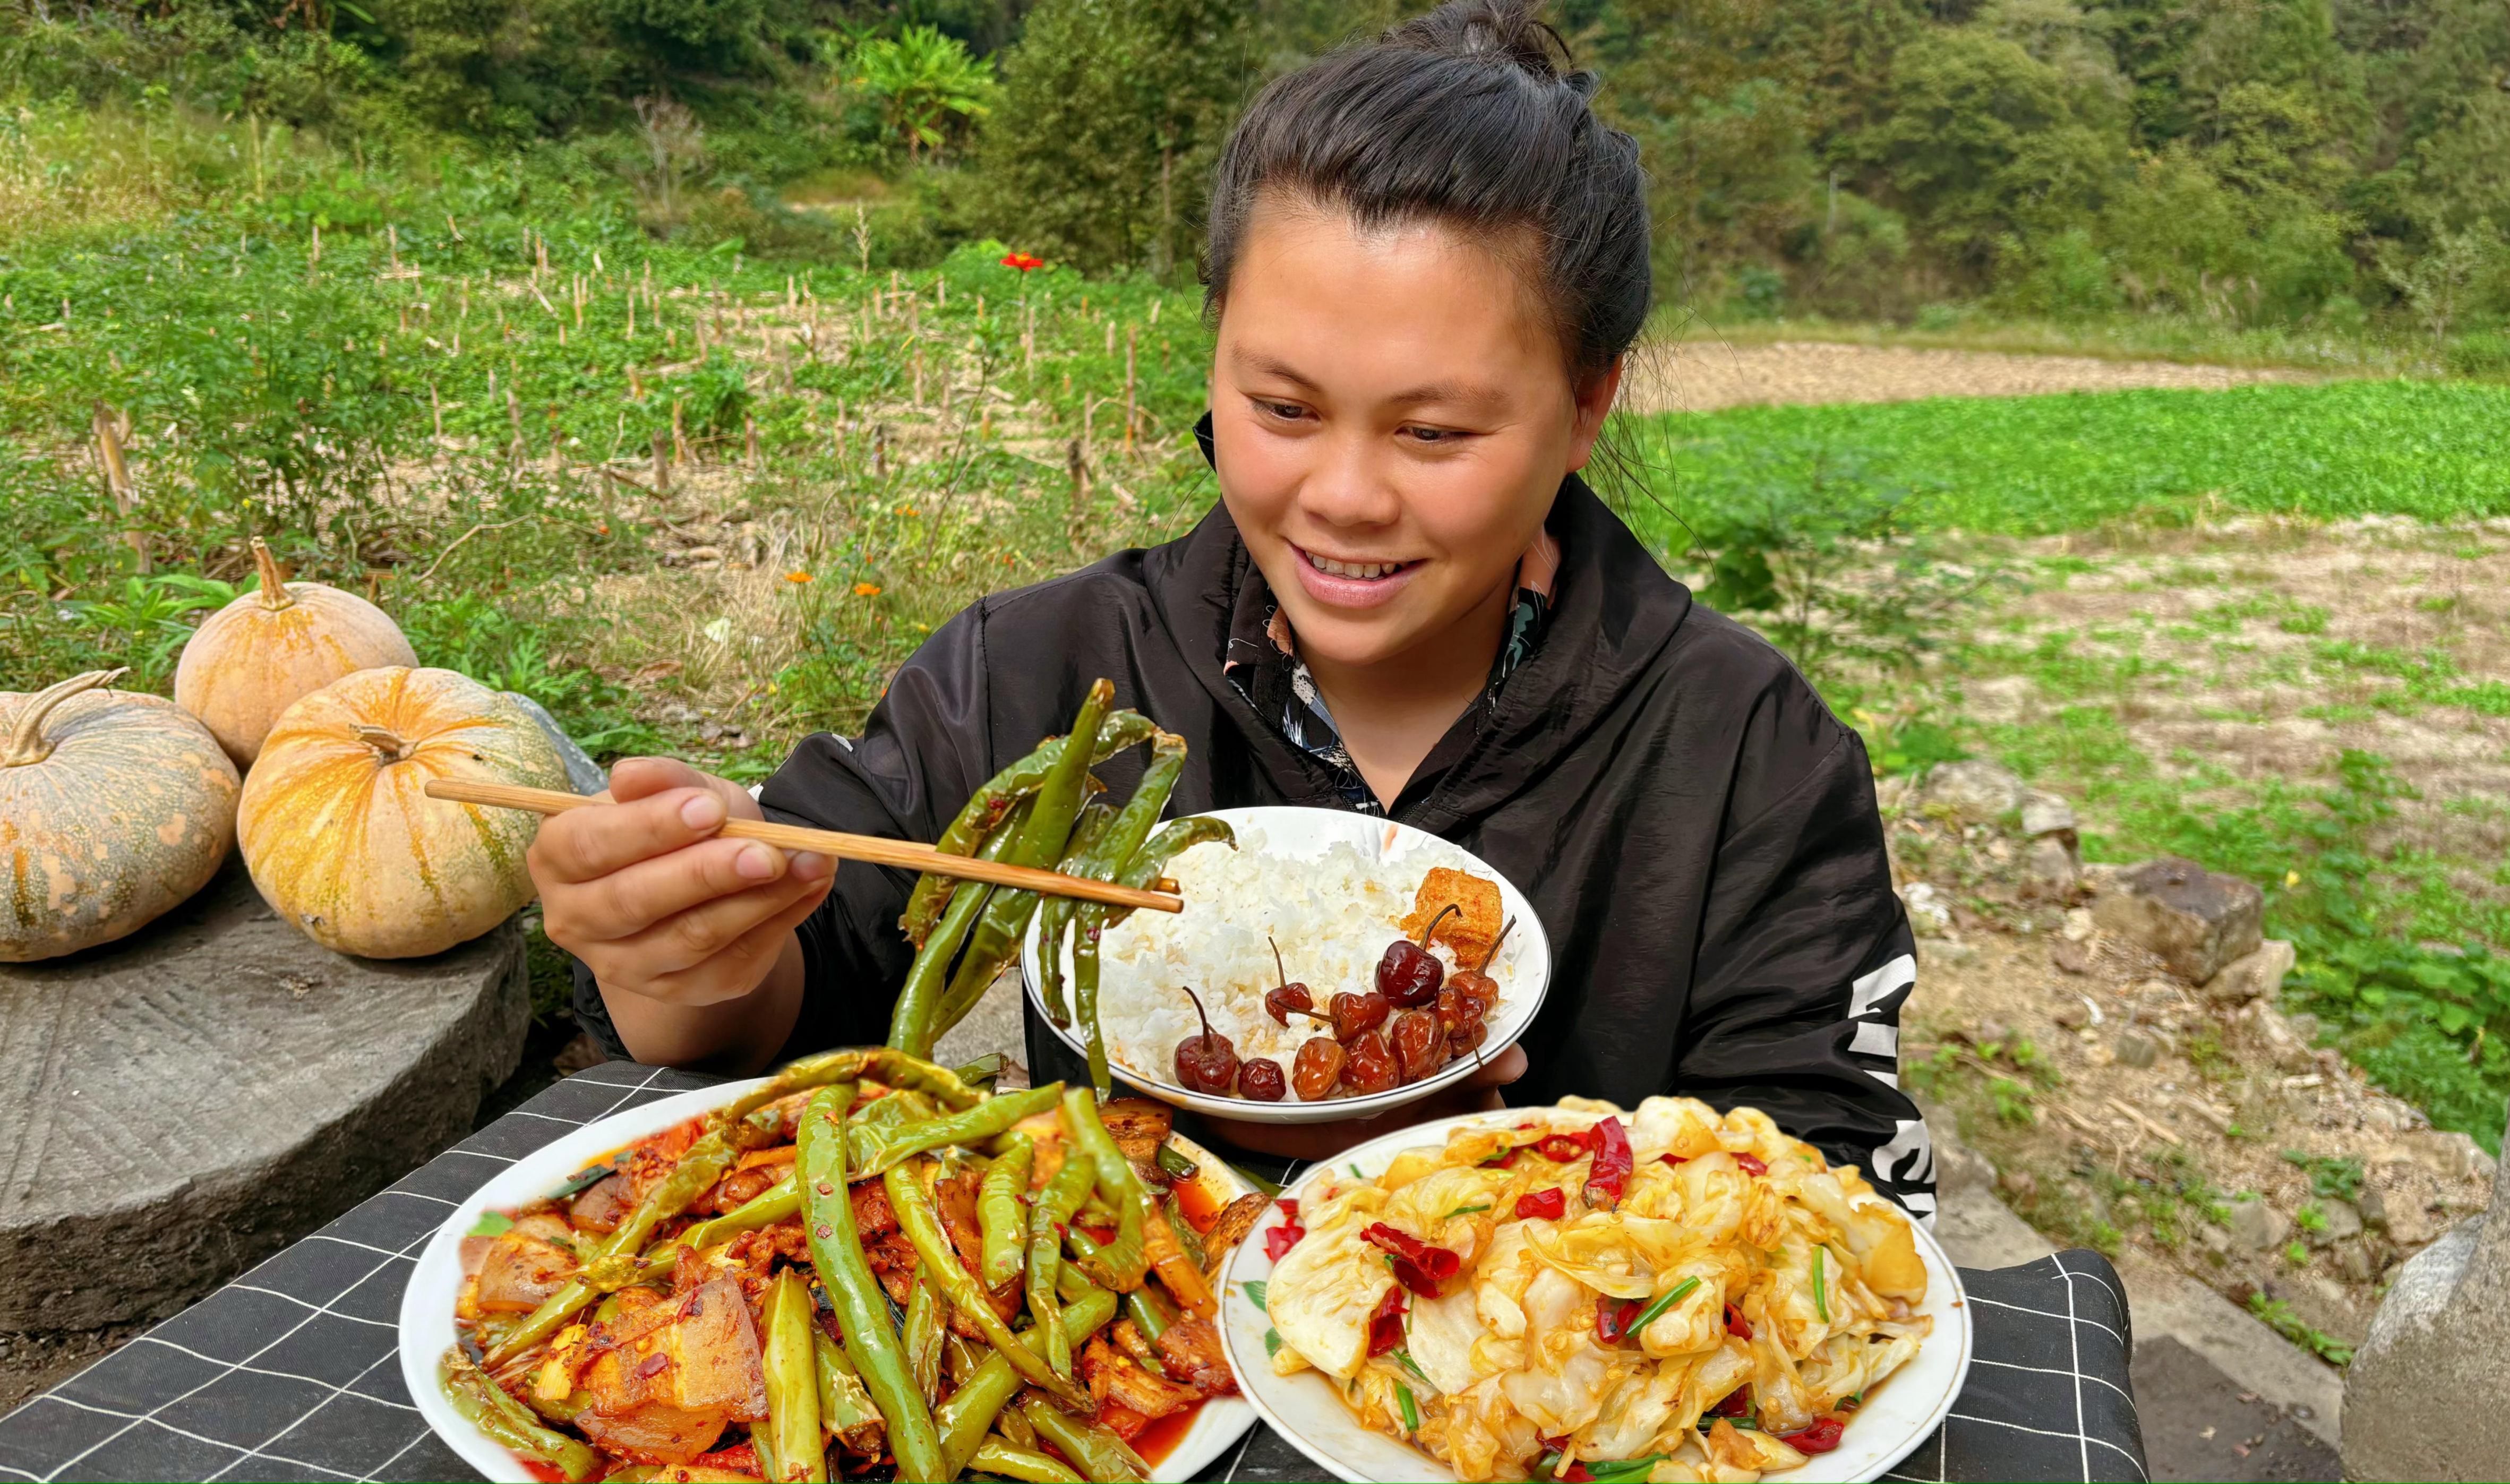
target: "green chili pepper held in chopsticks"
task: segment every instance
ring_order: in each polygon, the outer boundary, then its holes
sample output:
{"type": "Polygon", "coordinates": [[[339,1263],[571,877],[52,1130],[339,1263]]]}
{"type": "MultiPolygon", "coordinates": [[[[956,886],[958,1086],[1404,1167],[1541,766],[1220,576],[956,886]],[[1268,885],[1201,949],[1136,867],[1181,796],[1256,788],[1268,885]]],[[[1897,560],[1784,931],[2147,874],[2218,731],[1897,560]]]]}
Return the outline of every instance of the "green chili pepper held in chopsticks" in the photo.
{"type": "Polygon", "coordinates": [[[937,1286],[919,1274],[912,1286],[901,1331],[901,1343],[911,1374],[928,1404],[939,1400],[943,1342],[946,1336],[947,1304],[937,1286]]]}
{"type": "Polygon", "coordinates": [[[851,1362],[846,1359],[842,1348],[815,1323],[812,1332],[815,1371],[822,1427],[832,1431],[837,1440],[854,1453],[869,1456],[879,1452],[884,1421],[851,1362]]]}
{"type": "MultiPolygon", "coordinates": [[[[1111,1243],[1090,1244],[1086,1255],[1075,1259],[1094,1281],[1121,1292],[1139,1287],[1149,1268],[1143,1221],[1145,1196],[1126,1160],[1099,1119],[1096,1101],[1087,1089],[1072,1088],[1063,1095],[1062,1114],[1075,1150],[1093,1161],[1097,1190],[1119,1217],[1118,1236],[1111,1243]]],[[[1082,1251],[1081,1243],[1075,1243],[1076,1254],[1082,1251]]]]}
{"type": "MultiPolygon", "coordinates": [[[[1041,997],[1050,1021],[1059,1028],[1069,1028],[1072,1013],[1066,1001],[1064,973],[1060,947],[1071,921],[1072,897],[1047,896],[1040,903],[1038,939],[1041,997]]],[[[1057,869],[1067,874],[1086,874],[1084,866],[1117,817],[1117,810],[1102,799],[1093,799],[1085,806],[1057,869]]]]}
{"type": "Polygon", "coordinates": [[[439,1386],[452,1406],[484,1434],[523,1458],[559,1471],[576,1484],[598,1477],[604,1463],[586,1443],[543,1427],[533,1415],[457,1348],[449,1348],[439,1364],[439,1386]]]}
{"type": "Polygon", "coordinates": [[[960,1261],[940,1223],[933,1200],[914,1165],[892,1168],[882,1177],[892,1209],[921,1263],[920,1276],[934,1283],[957,1311],[1032,1385],[1083,1407],[1091,1404],[1086,1390],[1056,1375],[1043,1358],[1021,1348],[975,1277],[960,1261]]]}
{"type": "Polygon", "coordinates": [[[1038,1434],[1083,1469],[1089,1480],[1125,1481],[1148,1479],[1152,1466],[1115,1433],[1057,1409],[1041,1398],[1032,1396],[1023,1400],[1019,1410],[1038,1434]]]}
{"type": "MultiPolygon", "coordinates": [[[[967,951],[953,976],[934,1024],[936,1040],[970,1009],[1010,958],[1041,898],[1035,892],[1005,889],[994,892],[969,939],[967,951]]],[[[1039,868],[1053,867],[1062,858],[1079,818],[1088,782],[1086,748],[1068,744],[1035,797],[1034,807],[1008,858],[1012,863],[1039,868]]],[[[1094,740],[1113,698],[1112,683],[1102,678],[1091,686],[1074,721],[1073,738],[1094,740]]]]}
{"type": "MultiPolygon", "coordinates": [[[[951,965],[975,925],[995,888],[971,881],[959,883],[948,898],[948,907],[916,955],[894,1008],[890,1045],[919,1057],[929,1055],[939,1035],[938,1014],[946,994],[951,965]]],[[[1014,851],[1034,803],[1034,797],[1021,800],[1009,817],[976,853],[980,858],[1000,861],[1014,851]]]]}
{"type": "Polygon", "coordinates": [[[1024,1119],[1053,1110],[1062,1093],[1063,1084],[1053,1083],[1036,1088],[996,1096],[968,1110],[937,1119],[887,1127],[871,1127],[857,1123],[849,1127],[850,1167],[857,1180],[879,1175],[920,1154],[948,1145],[975,1145],[1003,1134],[1024,1119]]]}
{"type": "MultiPolygon", "coordinates": [[[[1062,755],[1062,739],[1048,739],[1033,751],[1000,772],[977,789],[934,845],[946,854],[968,855],[1000,825],[1016,804],[1037,792],[1062,755]]],[[[899,923],[906,937],[920,947],[927,941],[951,893],[952,879],[927,873],[918,881],[899,923]]],[[[1149,738],[1156,728],[1136,711],[1120,710],[1108,715],[1090,754],[1091,764],[1102,762],[1149,738]]]]}
{"type": "Polygon", "coordinates": [[[1035,1156],[1035,1142],[1026,1134],[1012,1133],[1010,1150],[996,1159],[986,1171],[979,1186],[978,1218],[982,1241],[981,1277],[987,1288],[998,1288],[1023,1274],[1027,1212],[1021,1199],[1028,1191],[1035,1156]]]}
{"type": "MultiPolygon", "coordinates": [[[[935,1413],[935,1423],[941,1433],[944,1465],[963,1470],[988,1429],[995,1426],[1002,1411],[1019,1391],[1023,1382],[1008,1358],[991,1351],[935,1413]]],[[[1060,1337],[1067,1346],[1102,1328],[1114,1317],[1118,1306],[1114,1295],[1093,1288],[1065,1308],[1048,1307],[1041,1313],[1061,1314],[1054,1325],[1037,1324],[1019,1334],[1019,1344],[1033,1353],[1040,1352],[1046,1339],[1060,1337]]]]}
{"type": "MultiPolygon", "coordinates": [[[[1112,1077],[1097,1009],[1100,937],[1106,930],[1129,916],[1129,911],[1097,903],[1078,903],[1074,909],[1074,969],[1076,1010],[1093,1088],[1101,1098],[1112,1094],[1112,1077]]],[[[1171,822],[1148,839],[1113,878],[1130,886],[1145,886],[1158,877],[1174,856],[1202,843],[1225,842],[1236,848],[1234,833],[1225,821],[1198,815],[1171,822]]],[[[1116,832],[1111,830],[1110,843],[1115,843],[1116,832]]]]}
{"type": "Polygon", "coordinates": [[[765,1294],[762,1361],[769,1417],[766,1425],[781,1473],[768,1475],[770,1481],[801,1481],[805,1484],[825,1484],[828,1478],[822,1434],[816,1362],[812,1352],[813,1306],[804,1282],[790,1268],[779,1274],[765,1294]]]}
{"type": "Polygon", "coordinates": [[[817,1092],[806,1109],[799,1128],[797,1173],[803,1183],[807,1237],[814,1266],[834,1306],[846,1351],[882,1414],[901,1477],[921,1480],[947,1479],[930,1411],[909,1371],[891,1321],[888,1302],[865,1259],[847,1188],[845,1112],[852,1100],[853,1086],[841,1084],[817,1092]]]}
{"type": "Polygon", "coordinates": [[[889,1046],[844,1048],[816,1054],[788,1064],[756,1087],[709,1117],[709,1131],[725,1128],[759,1109],[799,1092],[817,1089],[840,1082],[876,1081],[894,1089],[914,1090],[930,1095],[950,1111],[965,1110],[983,1100],[984,1094],[962,1082],[954,1073],[920,1056],[889,1046]]]}
{"type": "MultiPolygon", "coordinates": [[[[1065,1162],[1033,1202],[1029,1218],[1026,1285],[1027,1304],[1033,1314],[1053,1312],[1057,1296],[1063,1238],[1075,1212],[1096,1180],[1094,1161],[1067,1143],[1065,1162]]],[[[1072,1376],[1072,1352],[1059,1331],[1049,1330],[1046,1337],[1046,1354],[1050,1367],[1058,1376],[1072,1376]]]]}
{"type": "Polygon", "coordinates": [[[978,1449],[970,1461],[977,1471],[1029,1484],[1084,1484],[1083,1476],[1043,1453],[1016,1448],[1006,1442],[988,1439],[978,1449]]]}

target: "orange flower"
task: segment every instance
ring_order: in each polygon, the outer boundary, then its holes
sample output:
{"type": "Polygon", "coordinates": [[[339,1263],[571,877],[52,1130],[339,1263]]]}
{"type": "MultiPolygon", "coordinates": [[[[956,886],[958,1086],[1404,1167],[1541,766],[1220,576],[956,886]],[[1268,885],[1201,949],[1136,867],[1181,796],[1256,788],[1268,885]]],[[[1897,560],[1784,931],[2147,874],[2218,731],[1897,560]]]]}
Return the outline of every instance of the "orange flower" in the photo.
{"type": "Polygon", "coordinates": [[[880,585],[868,582],[858,582],[853,586],[856,596],[867,597],[879,596],[883,590],[880,585]]]}
{"type": "Polygon", "coordinates": [[[921,514],[916,508],[910,505],[901,504],[895,508],[894,514],[904,516],[916,516],[921,514]]]}
{"type": "Polygon", "coordinates": [[[1013,251],[1000,260],[1004,266],[1011,267],[1025,274],[1044,265],[1044,259],[1024,252],[1013,251]]]}
{"type": "Polygon", "coordinates": [[[795,570],[784,573],[784,581],[793,584],[808,584],[815,580],[811,574],[806,571],[795,570]]]}

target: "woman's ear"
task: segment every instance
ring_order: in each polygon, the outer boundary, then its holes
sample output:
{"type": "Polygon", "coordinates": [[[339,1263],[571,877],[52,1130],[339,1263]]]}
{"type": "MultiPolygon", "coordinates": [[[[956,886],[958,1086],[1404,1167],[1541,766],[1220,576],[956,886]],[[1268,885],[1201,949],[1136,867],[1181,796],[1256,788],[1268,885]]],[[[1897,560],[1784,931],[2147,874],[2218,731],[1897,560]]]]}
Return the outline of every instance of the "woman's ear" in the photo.
{"type": "Polygon", "coordinates": [[[1575,403],[1572,443],[1568,471],[1575,474],[1586,467],[1605,421],[1613,406],[1627,360],[1624,355],[1616,357],[1602,372],[1585,380],[1574,389],[1575,403]]]}

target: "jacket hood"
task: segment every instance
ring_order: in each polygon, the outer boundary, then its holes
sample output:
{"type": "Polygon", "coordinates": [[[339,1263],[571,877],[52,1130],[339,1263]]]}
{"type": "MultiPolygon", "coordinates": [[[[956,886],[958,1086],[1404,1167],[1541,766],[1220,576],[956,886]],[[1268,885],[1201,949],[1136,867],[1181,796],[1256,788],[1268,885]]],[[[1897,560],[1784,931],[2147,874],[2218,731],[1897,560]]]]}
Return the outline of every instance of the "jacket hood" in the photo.
{"type": "MultiPolygon", "coordinates": [[[[1654,663],[1692,611],[1692,592],[1665,573],[1624,523],[1574,474],[1564,480],[1545,524],[1561,551],[1548,624],[1535,652],[1504,681],[1477,738],[1425,796],[1405,800],[1392,817],[1436,834],[1497,808],[1552,765],[1651,677],[1654,663]]],[[[1251,557],[1223,501],[1218,500],[1187,538],[1150,552],[1143,575],[1155,605],[1188,666],[1258,755],[1304,774],[1315,767],[1251,707],[1222,672],[1230,622],[1239,586],[1255,576],[1251,557]]]]}

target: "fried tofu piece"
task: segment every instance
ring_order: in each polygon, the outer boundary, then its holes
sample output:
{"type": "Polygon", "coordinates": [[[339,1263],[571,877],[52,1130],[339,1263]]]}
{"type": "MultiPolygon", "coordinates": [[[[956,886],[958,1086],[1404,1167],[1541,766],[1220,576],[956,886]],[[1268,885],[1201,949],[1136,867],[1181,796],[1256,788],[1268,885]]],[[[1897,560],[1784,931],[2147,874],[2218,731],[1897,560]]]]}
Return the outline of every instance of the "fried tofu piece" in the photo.
{"type": "Polygon", "coordinates": [[[1430,868],[1416,895],[1415,910],[1399,924],[1402,932],[1418,941],[1424,929],[1450,904],[1459,909],[1438,922],[1429,945],[1444,944],[1461,966],[1479,969],[1496,942],[1503,923],[1502,900],[1496,882],[1445,867],[1430,868]]]}
{"type": "Polygon", "coordinates": [[[654,1305],[636,1315],[617,1344],[592,1361],[582,1378],[589,1399],[577,1422],[586,1435],[601,1447],[656,1464],[686,1464],[712,1448],[729,1422],[759,1422],[767,1417],[762,1358],[755,1325],[738,1280],[723,1278],[708,1282],[675,1301],[654,1305]]]}

